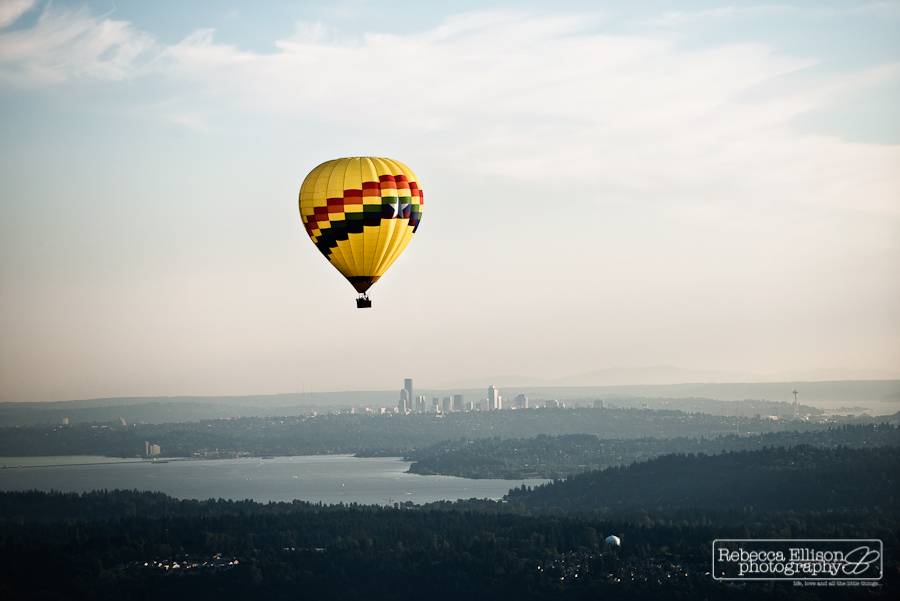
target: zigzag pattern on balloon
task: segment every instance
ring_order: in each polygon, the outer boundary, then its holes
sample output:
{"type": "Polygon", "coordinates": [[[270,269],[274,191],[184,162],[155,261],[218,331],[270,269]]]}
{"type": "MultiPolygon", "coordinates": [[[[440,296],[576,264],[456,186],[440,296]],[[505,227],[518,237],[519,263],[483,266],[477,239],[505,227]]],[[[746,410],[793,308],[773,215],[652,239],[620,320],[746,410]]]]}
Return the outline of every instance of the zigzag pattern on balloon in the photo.
{"type": "Polygon", "coordinates": [[[360,189],[344,189],[342,197],[327,198],[326,206],[315,207],[310,215],[301,214],[307,232],[320,251],[328,257],[339,240],[346,240],[349,235],[363,232],[365,226],[379,226],[382,219],[406,219],[415,232],[420,222],[424,200],[422,191],[415,181],[409,182],[404,174],[378,176],[380,181],[363,181],[360,189]]]}

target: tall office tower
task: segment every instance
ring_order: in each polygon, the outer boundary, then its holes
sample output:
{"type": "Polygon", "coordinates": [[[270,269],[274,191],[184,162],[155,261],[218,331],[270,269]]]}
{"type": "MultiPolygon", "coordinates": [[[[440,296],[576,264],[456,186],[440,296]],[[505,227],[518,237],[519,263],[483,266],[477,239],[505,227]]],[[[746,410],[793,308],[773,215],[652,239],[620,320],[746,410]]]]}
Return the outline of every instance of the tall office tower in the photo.
{"type": "Polygon", "coordinates": [[[411,404],[408,391],[406,388],[400,390],[400,399],[398,403],[398,409],[399,413],[404,414],[410,412],[411,408],[411,404]]]}
{"type": "Polygon", "coordinates": [[[492,385],[488,387],[488,393],[487,406],[488,410],[502,410],[502,398],[499,391],[495,386],[492,385]]]}
{"type": "Polygon", "coordinates": [[[465,407],[464,395],[460,394],[454,394],[452,397],[452,411],[464,411],[465,407]]]}
{"type": "Polygon", "coordinates": [[[407,397],[409,401],[410,405],[410,409],[412,409],[412,404],[415,398],[413,388],[413,378],[404,378],[404,388],[407,392],[407,397]]]}
{"type": "Polygon", "coordinates": [[[513,407],[517,409],[529,409],[529,402],[527,397],[523,394],[518,394],[514,399],[513,403],[513,407]]]}
{"type": "Polygon", "coordinates": [[[604,401],[602,400],[594,400],[593,403],[593,408],[598,409],[604,409],[604,401]]]}
{"type": "Polygon", "coordinates": [[[432,397],[432,412],[437,413],[441,413],[441,403],[440,398],[435,396],[436,397],[432,397]]]}
{"type": "Polygon", "coordinates": [[[442,412],[446,414],[452,411],[452,397],[447,396],[442,399],[442,412]]]}
{"type": "Polygon", "coordinates": [[[418,413],[422,413],[426,412],[426,395],[419,395],[416,397],[415,410],[418,413]]]}

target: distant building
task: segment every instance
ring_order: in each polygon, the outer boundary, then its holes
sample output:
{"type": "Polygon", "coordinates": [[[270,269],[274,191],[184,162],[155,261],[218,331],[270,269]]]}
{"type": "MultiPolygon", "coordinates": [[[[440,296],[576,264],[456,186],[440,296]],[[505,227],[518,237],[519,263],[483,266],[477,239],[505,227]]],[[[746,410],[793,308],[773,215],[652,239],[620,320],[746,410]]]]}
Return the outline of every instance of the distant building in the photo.
{"type": "Polygon", "coordinates": [[[399,414],[407,414],[412,412],[415,408],[415,398],[413,395],[413,380],[410,378],[404,378],[404,385],[400,392],[400,398],[397,406],[399,414]]]}
{"type": "Polygon", "coordinates": [[[475,410],[475,405],[472,401],[468,401],[466,402],[465,403],[465,409],[463,409],[467,412],[471,412],[475,410]]]}
{"type": "Polygon", "coordinates": [[[555,399],[549,399],[551,400],[546,400],[544,404],[545,408],[557,409],[560,408],[560,404],[559,400],[555,399]]]}
{"type": "Polygon", "coordinates": [[[433,397],[432,398],[432,412],[435,413],[441,413],[441,401],[439,397],[435,396],[433,397]]]}
{"type": "Polygon", "coordinates": [[[517,409],[529,409],[529,402],[527,396],[523,394],[518,394],[513,401],[513,407],[517,409]]]}
{"type": "Polygon", "coordinates": [[[404,378],[404,389],[407,393],[407,398],[410,404],[410,409],[412,408],[412,404],[415,398],[414,394],[413,385],[413,378],[404,378]]]}
{"type": "Polygon", "coordinates": [[[145,441],[145,456],[149,457],[153,457],[161,455],[161,449],[160,445],[151,443],[149,441],[145,441]]]}
{"type": "Polygon", "coordinates": [[[502,410],[502,398],[499,389],[492,385],[488,387],[487,410],[502,410]]]}
{"type": "Polygon", "coordinates": [[[63,417],[62,420],[62,425],[65,426],[69,426],[70,424],[70,418],[68,417],[63,417]]]}
{"type": "Polygon", "coordinates": [[[422,413],[426,412],[426,395],[418,395],[416,398],[415,407],[415,411],[418,413],[422,413]]]}
{"type": "Polygon", "coordinates": [[[604,409],[604,401],[602,400],[594,400],[593,403],[593,408],[598,409],[604,409]]]}
{"type": "Polygon", "coordinates": [[[465,404],[464,395],[460,394],[453,394],[452,397],[452,410],[455,411],[460,411],[460,412],[465,410],[465,404]]]}
{"type": "Polygon", "coordinates": [[[452,407],[452,396],[447,396],[442,399],[442,413],[449,413],[453,410],[452,407]]]}
{"type": "Polygon", "coordinates": [[[400,389],[400,399],[398,403],[398,412],[401,414],[405,414],[411,412],[411,400],[409,396],[409,392],[406,388],[400,389]]]}
{"type": "Polygon", "coordinates": [[[120,417],[119,419],[121,427],[127,427],[128,425],[128,424],[124,417],[120,417]]]}

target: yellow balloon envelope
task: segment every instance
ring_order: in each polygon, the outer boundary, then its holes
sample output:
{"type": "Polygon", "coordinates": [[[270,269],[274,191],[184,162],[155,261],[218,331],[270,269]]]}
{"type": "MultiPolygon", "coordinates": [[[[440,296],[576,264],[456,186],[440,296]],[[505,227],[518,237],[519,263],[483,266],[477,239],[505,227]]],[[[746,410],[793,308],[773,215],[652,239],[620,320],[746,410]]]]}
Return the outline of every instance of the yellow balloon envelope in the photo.
{"type": "MultiPolygon", "coordinates": [[[[337,270],[363,295],[381,277],[408,245],[421,220],[423,201],[421,184],[411,169],[399,161],[378,157],[351,157],[331,160],[316,166],[304,179],[298,196],[301,219],[312,241],[337,270]]],[[[370,307],[369,299],[364,296],[357,300],[360,307],[370,307]]]]}

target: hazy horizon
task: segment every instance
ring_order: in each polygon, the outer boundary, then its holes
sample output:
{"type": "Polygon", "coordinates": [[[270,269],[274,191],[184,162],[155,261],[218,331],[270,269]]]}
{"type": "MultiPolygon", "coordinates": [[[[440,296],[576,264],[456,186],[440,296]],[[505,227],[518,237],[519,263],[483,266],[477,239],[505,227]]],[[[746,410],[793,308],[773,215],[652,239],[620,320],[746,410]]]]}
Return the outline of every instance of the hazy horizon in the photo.
{"type": "MultiPolygon", "coordinates": [[[[803,403],[814,406],[831,403],[849,403],[858,402],[900,404],[900,378],[818,379],[814,378],[737,380],[692,380],[686,375],[701,373],[684,370],[685,377],[681,380],[662,376],[674,373],[669,369],[657,373],[657,378],[648,377],[640,382],[625,378],[635,370],[605,370],[551,380],[521,377],[476,378],[432,385],[414,380],[414,391],[428,396],[461,393],[476,402],[483,397],[488,386],[496,386],[507,402],[522,392],[539,403],[543,399],[573,400],[630,398],[635,399],[690,399],[699,398],[723,401],[741,401],[754,400],[792,402],[792,391],[799,387],[803,403]]],[[[397,388],[360,387],[311,390],[260,391],[234,394],[116,395],[111,396],[37,400],[21,402],[0,400],[0,404],[13,405],[108,402],[126,402],[192,401],[257,404],[290,407],[329,405],[342,406],[393,406],[400,395],[397,388]]]]}
{"type": "Polygon", "coordinates": [[[447,8],[400,2],[390,11],[365,2],[270,2],[265,12],[244,1],[200,5],[127,3],[14,0],[0,6],[0,326],[0,402],[132,396],[235,395],[292,391],[394,389],[409,375],[426,388],[511,377],[551,381],[586,376],[651,380],[680,375],[789,381],[820,373],[838,379],[900,378],[900,63],[900,2],[806,2],[732,5],[694,0],[676,12],[658,1],[627,4],[557,1],[550,12],[536,3],[494,2],[490,11],[468,0],[447,8]],[[307,171],[328,158],[365,154],[395,157],[417,172],[427,199],[421,225],[405,254],[371,290],[372,310],[356,310],[353,290],[309,242],[297,215],[297,191],[307,171]]]}
{"type": "MultiPolygon", "coordinates": [[[[737,372],[716,372],[667,366],[634,366],[636,367],[605,368],[559,377],[520,376],[515,374],[479,376],[436,382],[422,382],[414,377],[415,389],[430,391],[451,391],[483,389],[493,385],[501,389],[546,388],[589,388],[672,387],[688,385],[766,384],[900,381],[900,374],[891,371],[821,369],[788,373],[752,374],[737,372]]],[[[304,386],[295,390],[250,390],[239,392],[195,393],[175,392],[168,394],[114,394],[96,397],[91,396],[21,400],[15,399],[1,399],[0,403],[32,402],[36,403],[125,398],[240,397],[368,392],[382,392],[400,390],[403,378],[414,375],[401,374],[392,385],[343,387],[339,385],[317,389],[304,386]]],[[[789,390],[785,389],[784,401],[789,399],[789,390]]]]}

